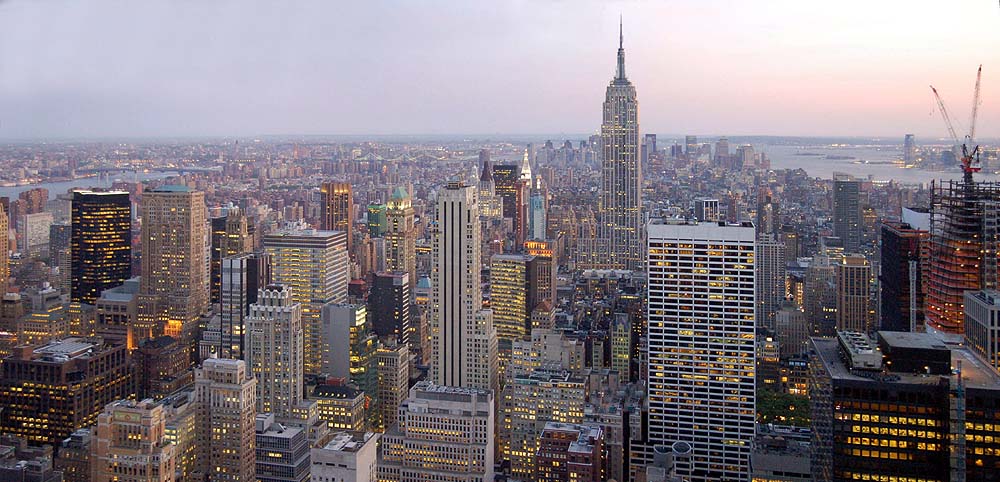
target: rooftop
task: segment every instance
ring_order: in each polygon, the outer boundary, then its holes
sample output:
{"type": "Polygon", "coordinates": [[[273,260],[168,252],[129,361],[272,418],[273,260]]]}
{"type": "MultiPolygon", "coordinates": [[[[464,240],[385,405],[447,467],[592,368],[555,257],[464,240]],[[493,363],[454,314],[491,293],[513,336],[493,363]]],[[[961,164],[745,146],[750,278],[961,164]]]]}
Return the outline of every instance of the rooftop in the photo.
{"type": "Polygon", "coordinates": [[[188,186],[182,185],[162,185],[148,192],[178,193],[182,193],[191,192],[191,190],[188,186]]]}
{"type": "Polygon", "coordinates": [[[344,452],[357,452],[370,442],[379,440],[373,432],[339,432],[332,435],[332,439],[322,448],[325,450],[344,452]]]}

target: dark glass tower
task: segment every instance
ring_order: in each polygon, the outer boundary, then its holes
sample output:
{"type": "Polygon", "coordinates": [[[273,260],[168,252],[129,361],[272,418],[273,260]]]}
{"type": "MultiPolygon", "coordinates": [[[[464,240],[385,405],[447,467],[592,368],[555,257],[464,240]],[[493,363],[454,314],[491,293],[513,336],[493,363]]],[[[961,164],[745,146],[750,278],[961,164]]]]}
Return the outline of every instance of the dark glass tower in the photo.
{"type": "Polygon", "coordinates": [[[71,249],[71,301],[93,305],[103,291],[120,285],[131,276],[131,206],[128,192],[100,192],[78,191],[73,194],[72,206],[71,249]]]}

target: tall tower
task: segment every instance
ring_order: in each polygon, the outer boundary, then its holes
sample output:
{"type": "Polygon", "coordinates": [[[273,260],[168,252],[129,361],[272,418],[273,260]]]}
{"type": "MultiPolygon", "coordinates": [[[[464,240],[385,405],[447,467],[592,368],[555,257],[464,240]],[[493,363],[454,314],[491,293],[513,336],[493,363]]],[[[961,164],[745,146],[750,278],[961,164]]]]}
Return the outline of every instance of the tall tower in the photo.
{"type": "Polygon", "coordinates": [[[208,476],[209,482],[249,482],[254,480],[255,470],[255,405],[257,380],[249,372],[244,360],[209,358],[195,373],[195,402],[198,457],[201,471],[208,476]]]}
{"type": "Polygon", "coordinates": [[[104,290],[118,286],[131,276],[131,205],[128,192],[88,192],[77,191],[73,193],[72,205],[71,250],[71,301],[93,305],[104,290]]]}
{"type": "Polygon", "coordinates": [[[351,252],[354,220],[353,193],[351,184],[338,182],[322,182],[321,187],[322,205],[323,209],[321,226],[322,230],[343,231],[347,236],[347,248],[349,253],[351,252]]]}
{"type": "Polygon", "coordinates": [[[438,192],[433,239],[432,284],[432,345],[434,377],[438,385],[486,389],[496,389],[497,340],[491,311],[482,309],[479,211],[475,187],[458,182],[451,182],[438,192]]]}
{"type": "Polygon", "coordinates": [[[0,204],[0,290],[4,295],[7,291],[10,274],[9,262],[10,228],[10,220],[9,213],[4,212],[4,208],[0,204]]]}
{"type": "Polygon", "coordinates": [[[303,390],[303,334],[301,305],[292,301],[290,291],[282,285],[271,285],[260,289],[256,304],[251,305],[248,320],[248,336],[249,340],[246,361],[257,382],[257,396],[256,411],[260,413],[268,412],[282,418],[292,417],[294,408],[301,402],[303,390]]]}
{"type": "Polygon", "coordinates": [[[649,444],[668,445],[682,441],[690,445],[693,455],[682,467],[685,479],[694,482],[714,480],[749,480],[749,459],[755,431],[755,292],[754,288],[755,230],[752,225],[721,225],[717,223],[677,224],[651,224],[648,228],[648,340],[649,407],[648,422],[649,444]]]}
{"type": "Polygon", "coordinates": [[[840,238],[845,252],[850,254],[859,252],[862,234],[860,199],[860,182],[851,175],[840,173],[834,173],[834,235],[840,238]]]}
{"type": "Polygon", "coordinates": [[[866,258],[860,255],[846,254],[835,267],[836,278],[837,282],[836,325],[838,331],[854,331],[864,333],[871,333],[875,327],[871,310],[870,281],[872,273],[872,267],[866,258]]]}
{"type": "Polygon", "coordinates": [[[385,234],[386,264],[387,271],[406,271],[412,284],[416,282],[416,234],[414,210],[410,196],[404,188],[398,187],[393,191],[387,204],[387,217],[388,229],[385,234]]]}
{"type": "Polygon", "coordinates": [[[207,236],[207,211],[203,192],[194,191],[185,186],[167,185],[144,193],[142,201],[142,254],[138,320],[136,332],[136,342],[161,334],[172,336],[186,345],[193,344],[199,317],[207,310],[209,302],[207,236]]]}
{"type": "Polygon", "coordinates": [[[347,236],[345,232],[340,231],[293,230],[266,235],[262,242],[265,252],[271,256],[273,283],[282,285],[291,290],[292,301],[301,304],[305,340],[304,345],[304,356],[305,372],[309,374],[319,374],[324,361],[328,361],[331,354],[329,348],[322,343],[322,307],[329,303],[342,303],[347,301],[348,269],[347,236]]]}
{"type": "Polygon", "coordinates": [[[602,155],[602,184],[599,220],[601,242],[609,267],[615,269],[642,270],[642,255],[640,251],[641,229],[641,172],[639,160],[639,142],[638,105],[635,88],[626,76],[623,38],[621,31],[616,74],[607,89],[603,109],[603,120],[601,128],[602,155]]]}
{"type": "Polygon", "coordinates": [[[211,303],[218,303],[220,295],[222,264],[223,259],[232,256],[248,253],[253,250],[253,239],[249,233],[249,224],[247,218],[237,208],[232,207],[226,215],[211,219],[211,303]]]}

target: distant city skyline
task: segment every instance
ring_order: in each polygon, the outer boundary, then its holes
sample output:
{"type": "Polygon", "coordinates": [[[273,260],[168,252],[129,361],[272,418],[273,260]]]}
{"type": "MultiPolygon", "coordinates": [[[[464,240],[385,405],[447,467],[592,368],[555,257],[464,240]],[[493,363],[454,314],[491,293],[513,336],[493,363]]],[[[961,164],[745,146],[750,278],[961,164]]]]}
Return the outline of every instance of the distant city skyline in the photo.
{"type": "Polygon", "coordinates": [[[7,0],[0,9],[0,139],[304,135],[454,135],[507,136],[540,133],[597,133],[601,108],[590,100],[602,92],[615,67],[613,60],[620,12],[629,41],[629,77],[643,94],[642,133],[715,133],[719,135],[856,136],[939,138],[946,134],[927,84],[940,90],[957,124],[967,125],[976,66],[985,64],[979,138],[1000,138],[1000,110],[996,106],[1000,9],[995,2],[962,2],[951,6],[929,1],[840,2],[836,5],[808,2],[642,2],[554,1],[409,3],[390,1],[331,6],[320,2],[295,3],[222,1],[209,4],[156,1],[133,4],[103,2],[7,0]]]}

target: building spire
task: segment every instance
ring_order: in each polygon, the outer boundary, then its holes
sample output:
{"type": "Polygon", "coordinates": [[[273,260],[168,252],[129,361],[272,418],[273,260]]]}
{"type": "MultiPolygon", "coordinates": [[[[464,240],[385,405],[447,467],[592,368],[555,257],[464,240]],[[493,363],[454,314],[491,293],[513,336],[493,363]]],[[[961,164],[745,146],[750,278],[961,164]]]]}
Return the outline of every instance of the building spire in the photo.
{"type": "Polygon", "coordinates": [[[626,80],[625,69],[625,64],[623,42],[623,21],[620,14],[620,42],[618,51],[617,66],[617,70],[615,78],[617,80],[626,80]]]}

